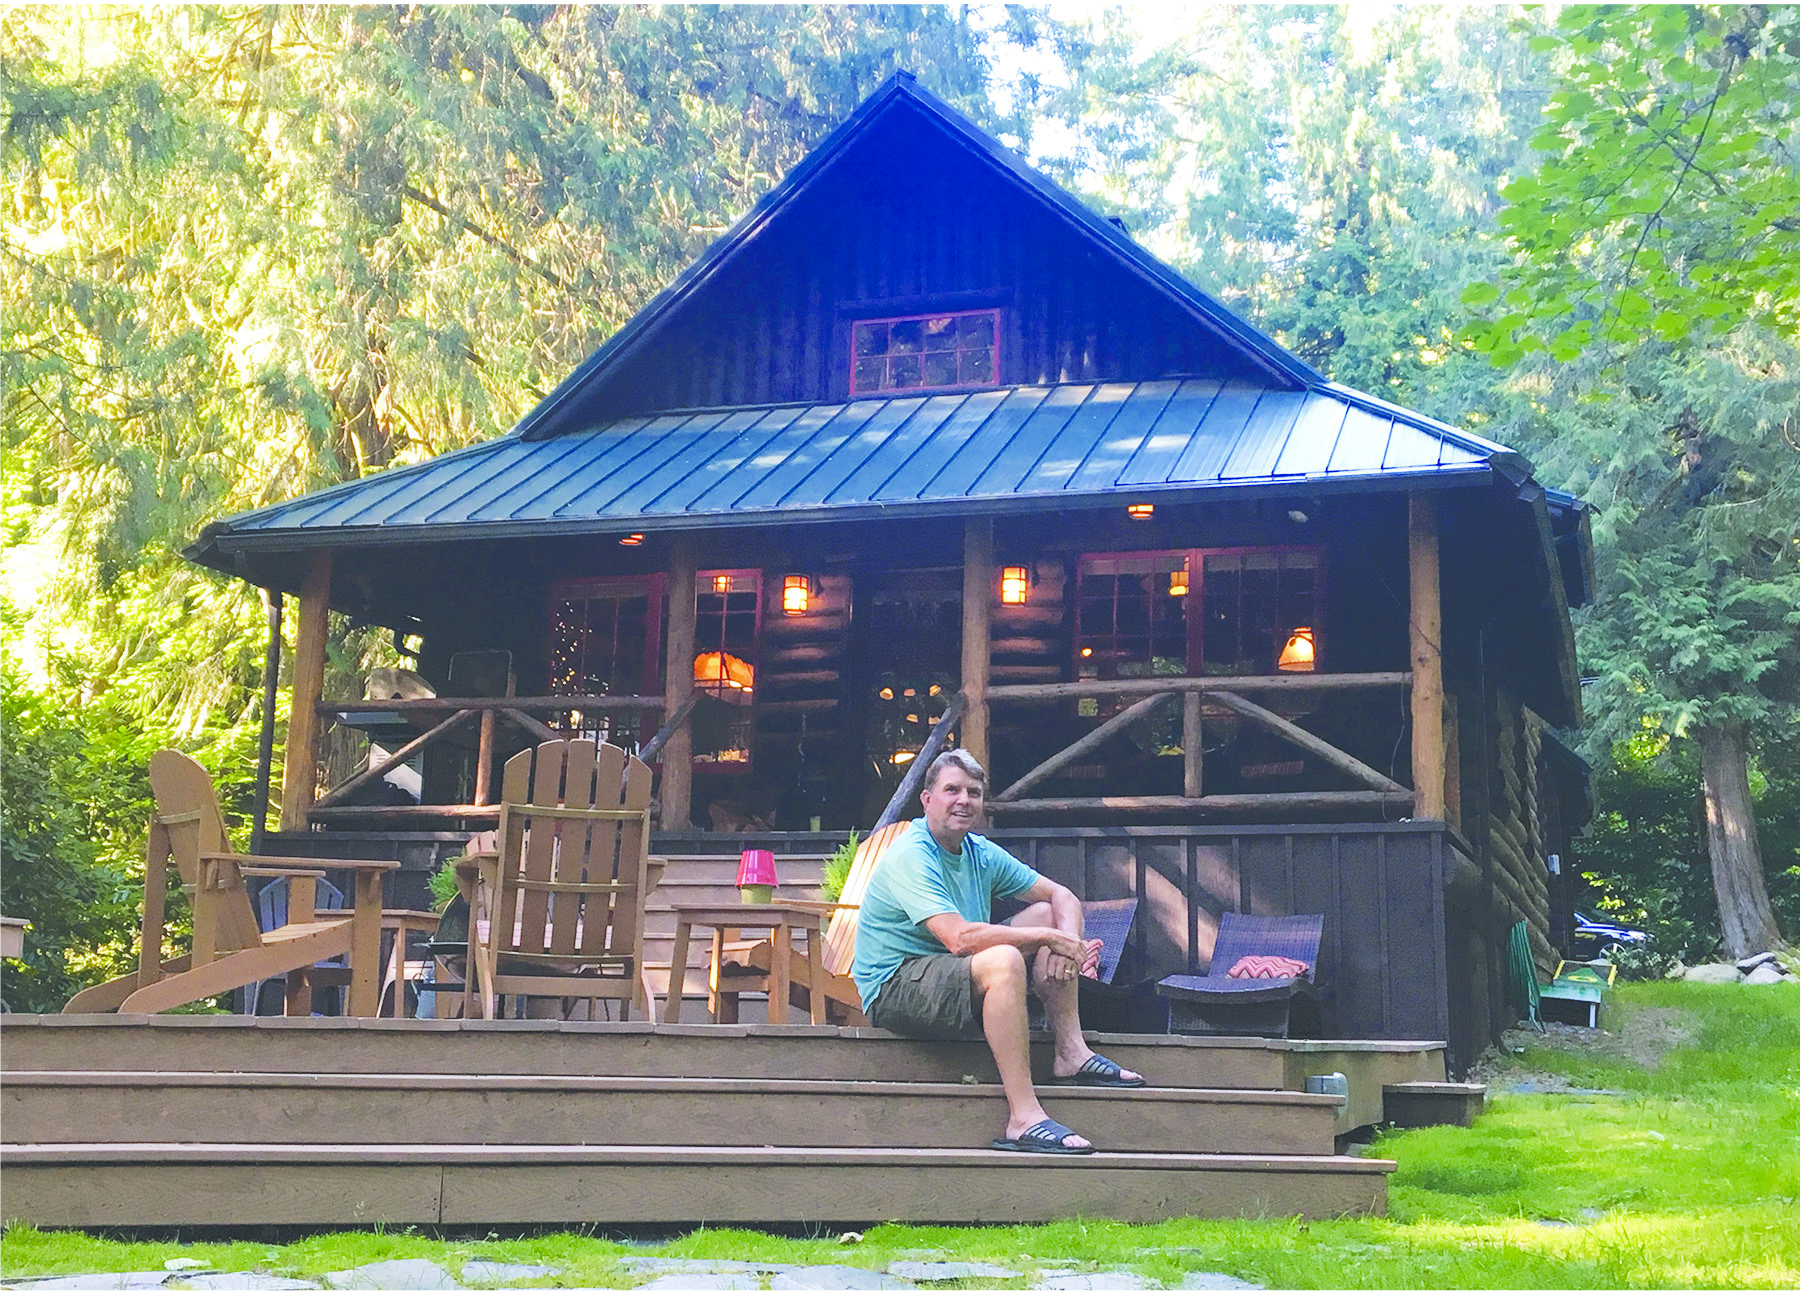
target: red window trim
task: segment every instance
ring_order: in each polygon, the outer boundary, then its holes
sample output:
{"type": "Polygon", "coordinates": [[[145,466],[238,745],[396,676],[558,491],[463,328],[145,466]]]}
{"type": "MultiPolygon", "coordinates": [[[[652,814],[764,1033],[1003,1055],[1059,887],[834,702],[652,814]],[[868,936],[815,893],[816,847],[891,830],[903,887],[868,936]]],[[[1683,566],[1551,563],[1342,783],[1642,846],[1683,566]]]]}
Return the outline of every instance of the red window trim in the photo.
{"type": "Polygon", "coordinates": [[[1002,309],[998,307],[981,307],[973,309],[953,309],[913,312],[891,316],[860,318],[849,320],[848,349],[849,353],[848,390],[851,398],[877,396],[988,390],[1002,385],[1001,360],[1001,337],[1002,309]],[[856,384],[856,337],[858,329],[874,325],[948,318],[959,319],[984,315],[991,318],[993,331],[992,379],[983,383],[960,382],[935,386],[885,387],[859,389],[856,384]]]}

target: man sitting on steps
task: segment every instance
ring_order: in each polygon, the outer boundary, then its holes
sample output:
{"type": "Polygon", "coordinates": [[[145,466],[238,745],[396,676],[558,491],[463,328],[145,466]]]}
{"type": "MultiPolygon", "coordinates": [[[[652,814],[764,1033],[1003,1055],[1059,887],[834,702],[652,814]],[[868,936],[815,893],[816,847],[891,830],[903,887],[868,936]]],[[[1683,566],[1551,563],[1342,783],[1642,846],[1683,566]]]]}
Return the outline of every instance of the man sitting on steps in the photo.
{"type": "Polygon", "coordinates": [[[999,846],[973,832],[984,808],[986,773],[970,753],[959,748],[939,756],[926,771],[923,812],[880,857],[861,905],[852,975],[872,1024],[904,1035],[934,1039],[985,1037],[996,1063],[1009,1108],[1004,1136],[991,1144],[997,1149],[1072,1154],[1092,1153],[1095,1146],[1045,1113],[1030,1078],[1027,988],[1042,1000],[1055,1040],[1052,1083],[1141,1088],[1144,1079],[1092,1051],[1081,1036],[1076,976],[1094,972],[1101,942],[1083,940],[1081,904],[1072,891],[1031,869],[999,846]],[[1023,899],[1029,906],[1003,924],[991,921],[993,899],[1023,899]]]}

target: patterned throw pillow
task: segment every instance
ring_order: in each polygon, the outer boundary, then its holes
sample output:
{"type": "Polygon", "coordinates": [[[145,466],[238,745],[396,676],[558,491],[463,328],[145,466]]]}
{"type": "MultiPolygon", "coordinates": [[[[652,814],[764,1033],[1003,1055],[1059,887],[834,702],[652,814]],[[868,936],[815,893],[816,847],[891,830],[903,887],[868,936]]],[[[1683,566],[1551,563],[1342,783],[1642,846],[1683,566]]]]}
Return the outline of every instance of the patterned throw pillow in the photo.
{"type": "Polygon", "coordinates": [[[1278,955],[1250,955],[1238,959],[1226,973],[1229,978],[1270,978],[1299,977],[1307,975],[1310,969],[1306,962],[1278,955]]]}

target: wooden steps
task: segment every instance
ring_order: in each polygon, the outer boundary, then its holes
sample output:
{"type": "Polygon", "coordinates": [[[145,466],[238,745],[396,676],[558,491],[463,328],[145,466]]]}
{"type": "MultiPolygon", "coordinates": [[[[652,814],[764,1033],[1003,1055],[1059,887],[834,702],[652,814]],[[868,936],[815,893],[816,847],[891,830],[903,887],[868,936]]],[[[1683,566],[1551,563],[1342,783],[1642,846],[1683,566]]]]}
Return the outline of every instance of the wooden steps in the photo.
{"type": "MultiPolygon", "coordinates": [[[[1295,1067],[1356,1068],[1396,1081],[1442,1065],[1441,1045],[1303,1045],[1244,1039],[1095,1036],[1095,1046],[1159,1085],[1142,1091],[1044,1087],[1047,1108],[1104,1148],[1095,1156],[1025,1155],[988,1150],[1005,1111],[985,1045],[922,1043],[867,1029],[581,1023],[106,1016],[9,1018],[0,1023],[0,1124],[8,1216],[48,1227],[304,1224],[508,1224],[1011,1222],[1087,1217],[1144,1221],[1190,1215],[1327,1217],[1384,1210],[1389,1163],[1333,1155],[1344,1112],[1335,1099],[1296,1092],[1295,1067]]],[[[1035,1065],[1048,1075],[1048,1043],[1038,1043],[1035,1065]]]]}
{"type": "Polygon", "coordinates": [[[917,1223],[1024,1223],[1071,1217],[1153,1222],[1181,1216],[1322,1218],[1383,1212],[1390,1162],[1330,1156],[1209,1156],[1103,1153],[1090,1156],[1027,1155],[986,1150],[689,1147],[274,1144],[253,1145],[143,1143],[6,1146],[8,1216],[44,1226],[178,1226],[274,1224],[356,1224],[516,1225],[545,1223],[705,1225],[798,1221],[841,1226],[896,1219],[917,1223]]]}
{"type": "MultiPolygon", "coordinates": [[[[911,1144],[948,1149],[980,1147],[993,1137],[1004,1098],[997,1084],[542,1075],[270,1074],[167,1072],[8,1072],[0,1089],[0,1125],[8,1142],[55,1144],[131,1141],[142,1136],[144,1110],[155,1110],[158,1137],[176,1143],[254,1144],[269,1138],[269,1110],[302,1127],[330,1130],[333,1141],[360,1144],[466,1143],[528,1145],[602,1140],[615,1145],[652,1146],[692,1142],[708,1146],[865,1147],[888,1145],[901,1133],[911,1144]]],[[[1045,1091],[1062,1119],[1110,1151],[1314,1155],[1331,1151],[1336,1099],[1292,1092],[1159,1088],[1133,1092],[1071,1088],[1045,1091]]]]}

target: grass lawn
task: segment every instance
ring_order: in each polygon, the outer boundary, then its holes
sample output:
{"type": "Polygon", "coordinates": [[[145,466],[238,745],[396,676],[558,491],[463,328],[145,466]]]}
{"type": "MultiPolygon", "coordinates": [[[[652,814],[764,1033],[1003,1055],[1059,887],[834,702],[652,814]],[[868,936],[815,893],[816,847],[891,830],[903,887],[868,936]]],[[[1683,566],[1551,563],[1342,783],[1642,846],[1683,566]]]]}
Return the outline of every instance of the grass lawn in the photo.
{"type": "Polygon", "coordinates": [[[984,1260],[1030,1274],[1037,1267],[1125,1267],[1169,1284],[1192,1270],[1222,1271],[1275,1288],[1800,1288],[1800,988],[1670,984],[1622,985],[1609,1000],[1605,1022],[1615,1047],[1563,1047],[1553,1040],[1508,1057],[1493,1083],[1501,1090],[1529,1077],[1538,1085],[1610,1090],[1603,1094],[1496,1092],[1475,1128],[1417,1130],[1384,1136],[1373,1153],[1398,1160],[1388,1218],[1323,1223],[1183,1220],[1145,1226],[1081,1221],[1034,1227],[877,1227],[852,1244],[724,1229],[695,1232],[649,1248],[570,1233],[491,1239],[439,1239],[408,1231],[332,1232],[286,1244],[131,1242],[13,1227],[0,1240],[0,1273],[5,1276],[158,1269],[169,1257],[190,1256],[226,1270],[262,1269],[304,1277],[390,1258],[431,1257],[452,1272],[476,1257],[555,1265],[563,1275],[534,1285],[629,1286],[633,1279],[617,1261],[630,1253],[881,1267],[900,1257],[984,1260]]]}

